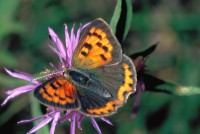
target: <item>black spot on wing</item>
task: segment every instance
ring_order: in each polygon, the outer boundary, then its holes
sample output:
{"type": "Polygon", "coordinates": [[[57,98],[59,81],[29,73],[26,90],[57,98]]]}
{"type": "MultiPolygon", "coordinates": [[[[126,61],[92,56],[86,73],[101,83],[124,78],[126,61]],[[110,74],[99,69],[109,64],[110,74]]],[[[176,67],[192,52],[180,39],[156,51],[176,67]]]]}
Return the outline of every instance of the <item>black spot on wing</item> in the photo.
{"type": "Polygon", "coordinates": [[[82,46],[88,49],[89,50],[93,49],[92,48],[92,45],[87,43],[86,43],[82,46]]]}
{"type": "Polygon", "coordinates": [[[102,54],[100,54],[100,57],[103,59],[101,60],[107,61],[107,58],[102,54]]]}
{"type": "Polygon", "coordinates": [[[108,47],[104,46],[101,48],[106,52],[108,52],[108,47]]]}
{"type": "Polygon", "coordinates": [[[93,34],[89,32],[88,33],[87,35],[90,36],[93,34]]]}
{"type": "Polygon", "coordinates": [[[54,90],[59,89],[54,85],[53,81],[51,84],[50,82],[50,85],[54,90]]]}
{"type": "Polygon", "coordinates": [[[101,40],[102,38],[102,36],[94,32],[92,35],[97,37],[97,38],[101,40]]]}
{"type": "Polygon", "coordinates": [[[87,55],[88,54],[84,51],[81,51],[81,54],[86,57],[87,55]]]}
{"type": "Polygon", "coordinates": [[[56,80],[56,84],[60,87],[63,86],[57,81],[56,80]]]}
{"type": "Polygon", "coordinates": [[[100,42],[98,42],[95,44],[99,47],[103,46],[102,45],[100,42]]]}
{"type": "Polygon", "coordinates": [[[40,87],[44,89],[44,93],[48,95],[48,96],[52,98],[52,95],[51,95],[47,92],[45,87],[44,86],[40,87]]]}

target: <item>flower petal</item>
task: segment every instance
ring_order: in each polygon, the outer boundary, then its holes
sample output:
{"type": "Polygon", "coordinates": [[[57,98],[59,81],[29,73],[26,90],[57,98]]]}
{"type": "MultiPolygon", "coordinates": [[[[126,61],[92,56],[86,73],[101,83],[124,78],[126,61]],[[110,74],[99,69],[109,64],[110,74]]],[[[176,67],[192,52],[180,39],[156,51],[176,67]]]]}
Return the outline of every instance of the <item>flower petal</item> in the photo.
{"type": "Polygon", "coordinates": [[[79,117],[77,117],[77,121],[78,119],[77,124],[79,129],[82,130],[81,123],[85,116],[79,113],[77,113],[79,117]]]}
{"type": "MultiPolygon", "coordinates": [[[[75,24],[73,24],[71,31],[70,38],[71,36],[71,42],[72,48],[70,52],[71,52],[71,56],[73,51],[75,48],[75,44],[76,46],[75,41],[75,37],[74,30],[75,24]]],[[[69,58],[71,58],[70,56],[69,58]]]]}
{"type": "Polygon", "coordinates": [[[75,134],[75,129],[76,117],[76,113],[75,111],[72,115],[72,119],[70,127],[70,134],[75,134]]]}
{"type": "Polygon", "coordinates": [[[47,45],[51,48],[49,49],[52,49],[53,53],[54,52],[59,56],[61,56],[57,49],[51,45],[47,45]]]}
{"type": "Polygon", "coordinates": [[[111,125],[113,125],[112,122],[110,122],[107,118],[103,117],[101,117],[99,118],[108,124],[111,125]]]}
{"type": "Polygon", "coordinates": [[[97,123],[93,117],[90,117],[90,119],[95,129],[97,130],[98,134],[102,134],[102,133],[97,123]]]}
{"type": "Polygon", "coordinates": [[[73,112],[70,112],[66,113],[66,115],[58,120],[59,125],[60,124],[64,122],[70,118],[72,116],[73,112]]]}
{"type": "Polygon", "coordinates": [[[6,68],[4,68],[7,73],[13,77],[25,80],[33,83],[34,84],[39,84],[39,82],[35,80],[32,79],[34,79],[30,74],[23,72],[17,71],[16,69],[15,73],[13,70],[13,72],[9,70],[6,68]]]}
{"type": "Polygon", "coordinates": [[[36,88],[38,86],[32,85],[26,85],[24,86],[18,87],[14,89],[6,91],[6,94],[10,95],[11,94],[18,92],[22,92],[23,94],[23,91],[28,91],[26,90],[30,91],[36,88]]]}
{"type": "Polygon", "coordinates": [[[89,22],[79,28],[77,32],[76,37],[74,41],[74,45],[73,45],[74,47],[73,52],[74,50],[78,44],[78,43],[80,36],[80,35],[83,30],[84,28],[85,30],[85,26],[86,27],[92,22],[89,22]]]}
{"type": "Polygon", "coordinates": [[[25,86],[24,86],[14,89],[10,91],[7,91],[7,94],[10,94],[3,102],[1,105],[2,106],[6,104],[9,100],[19,95],[30,91],[34,89],[36,86],[31,85],[27,85],[25,86]]]}
{"type": "Polygon", "coordinates": [[[60,112],[58,112],[54,115],[54,119],[51,126],[50,130],[50,134],[54,134],[56,125],[57,125],[57,122],[60,117],[60,112]]]}
{"type": "Polygon", "coordinates": [[[17,124],[28,123],[36,121],[42,119],[46,117],[46,115],[43,115],[32,119],[22,120],[17,122],[17,124]]]}
{"type": "Polygon", "coordinates": [[[55,110],[52,111],[47,114],[42,115],[31,119],[22,120],[17,122],[17,124],[27,123],[36,121],[42,119],[46,118],[48,116],[52,116],[57,112],[59,111],[53,111],[55,110]]]}
{"type": "Polygon", "coordinates": [[[66,52],[64,47],[61,41],[55,32],[49,27],[48,29],[49,33],[50,36],[58,48],[59,51],[62,58],[65,59],[66,59],[66,52]]]}
{"type": "Polygon", "coordinates": [[[140,102],[140,98],[141,92],[144,92],[145,86],[143,82],[143,80],[139,80],[141,81],[138,81],[136,88],[136,92],[135,101],[133,105],[132,112],[130,116],[131,119],[134,119],[136,116],[139,109],[140,102]]]}
{"type": "Polygon", "coordinates": [[[35,132],[41,128],[52,120],[52,117],[49,116],[46,118],[41,122],[34,127],[28,132],[27,133],[27,134],[31,134],[35,132]]]}
{"type": "MultiPolygon", "coordinates": [[[[63,67],[66,67],[65,63],[62,61],[66,59],[63,59],[61,53],[59,53],[57,49],[51,45],[49,45],[50,49],[52,49],[52,51],[56,53],[58,56],[60,60],[60,62],[61,62],[63,67]]],[[[68,66],[68,65],[67,64],[67,66],[68,66]]]]}
{"type": "Polygon", "coordinates": [[[66,47],[67,55],[66,59],[67,58],[66,60],[68,64],[69,67],[71,67],[71,59],[70,61],[71,58],[69,57],[72,57],[72,44],[69,34],[68,28],[66,24],[64,24],[65,28],[65,41],[66,47]]]}
{"type": "MultiPolygon", "coordinates": [[[[77,45],[79,40],[81,31],[82,31],[83,27],[80,27],[77,32],[75,41],[74,42],[74,47],[75,49],[77,45]]],[[[73,49],[73,51],[74,51],[74,50],[73,49]]]]}
{"type": "Polygon", "coordinates": [[[139,108],[140,102],[140,93],[141,91],[137,92],[136,93],[135,102],[134,103],[130,117],[132,119],[134,119],[136,116],[139,108]]]}

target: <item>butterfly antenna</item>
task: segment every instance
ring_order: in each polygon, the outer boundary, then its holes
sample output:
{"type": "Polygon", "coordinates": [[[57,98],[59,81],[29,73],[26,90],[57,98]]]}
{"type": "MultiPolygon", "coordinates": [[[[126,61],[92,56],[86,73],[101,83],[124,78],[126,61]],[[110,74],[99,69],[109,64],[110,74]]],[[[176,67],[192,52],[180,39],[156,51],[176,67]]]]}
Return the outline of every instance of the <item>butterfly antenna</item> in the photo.
{"type": "Polygon", "coordinates": [[[30,81],[33,81],[41,79],[50,77],[57,74],[63,73],[63,71],[55,71],[57,72],[53,72],[49,74],[35,78],[30,81]]]}

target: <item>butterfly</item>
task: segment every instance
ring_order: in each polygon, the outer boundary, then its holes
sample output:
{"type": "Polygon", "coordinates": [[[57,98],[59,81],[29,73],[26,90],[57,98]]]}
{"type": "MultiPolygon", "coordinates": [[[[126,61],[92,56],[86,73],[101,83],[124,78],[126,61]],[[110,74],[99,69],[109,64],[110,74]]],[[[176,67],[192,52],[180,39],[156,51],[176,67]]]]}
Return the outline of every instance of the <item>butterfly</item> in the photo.
{"type": "Polygon", "coordinates": [[[120,44],[112,32],[112,31],[108,24],[102,19],[98,18],[90,23],[85,29],[82,34],[77,46],[74,51],[72,59],[72,67],[65,69],[63,75],[56,76],[44,82],[40,85],[34,90],[34,95],[42,104],[53,107],[60,108],[66,110],[76,110],[87,116],[104,116],[112,114],[116,112],[118,108],[122,106],[127,100],[130,94],[136,92],[136,71],[131,59],[127,56],[122,53],[122,49],[120,44]]]}

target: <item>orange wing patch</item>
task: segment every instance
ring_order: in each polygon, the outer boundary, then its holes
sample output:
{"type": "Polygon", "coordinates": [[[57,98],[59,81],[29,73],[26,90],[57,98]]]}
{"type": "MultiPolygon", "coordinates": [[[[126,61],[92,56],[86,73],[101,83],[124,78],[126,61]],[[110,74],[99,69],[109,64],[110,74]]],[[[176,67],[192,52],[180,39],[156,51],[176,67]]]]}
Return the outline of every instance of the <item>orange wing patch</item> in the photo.
{"type": "Polygon", "coordinates": [[[59,76],[54,78],[53,78],[49,80],[37,88],[35,92],[34,93],[35,97],[39,99],[43,103],[47,105],[55,106],[59,107],[60,105],[63,106],[67,105],[68,104],[73,104],[75,103],[77,99],[76,90],[72,83],[67,80],[64,76],[59,76]],[[38,89],[38,93],[37,91],[38,89]]]}
{"type": "Polygon", "coordinates": [[[83,46],[80,50],[78,54],[78,58],[81,59],[79,65],[80,66],[84,66],[85,63],[87,63],[89,64],[87,68],[91,65],[92,65],[91,68],[95,68],[95,67],[107,64],[112,60],[112,54],[113,46],[107,37],[107,33],[101,29],[94,26],[89,30],[89,31],[87,34],[85,39],[81,42],[83,45],[83,46]]]}
{"type": "Polygon", "coordinates": [[[116,100],[114,101],[110,101],[106,103],[104,107],[96,108],[87,109],[87,112],[90,114],[98,116],[107,115],[115,112],[117,107],[119,107],[121,104],[121,102],[116,100]]]}
{"type": "Polygon", "coordinates": [[[72,63],[73,67],[77,68],[86,69],[92,69],[101,66],[111,64],[115,64],[121,61],[122,57],[122,52],[121,45],[113,34],[111,29],[109,25],[103,20],[99,18],[91,22],[91,24],[87,26],[84,30],[76,48],[75,49],[73,55],[73,59],[72,63]]]}
{"type": "Polygon", "coordinates": [[[128,64],[124,63],[121,65],[123,65],[124,73],[124,84],[121,86],[120,87],[118,93],[118,99],[123,102],[126,100],[125,95],[127,93],[132,93],[134,89],[133,90],[133,85],[135,82],[132,78],[133,73],[130,69],[128,64]]]}

